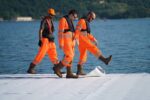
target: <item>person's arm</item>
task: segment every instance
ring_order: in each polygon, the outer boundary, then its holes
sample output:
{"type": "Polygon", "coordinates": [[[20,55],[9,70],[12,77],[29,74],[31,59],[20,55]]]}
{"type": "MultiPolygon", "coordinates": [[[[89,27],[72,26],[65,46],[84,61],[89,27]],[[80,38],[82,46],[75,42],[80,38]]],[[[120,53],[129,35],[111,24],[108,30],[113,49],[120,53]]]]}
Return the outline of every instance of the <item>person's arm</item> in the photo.
{"type": "Polygon", "coordinates": [[[88,38],[97,45],[98,43],[97,39],[91,34],[88,34],[88,38]]]}
{"type": "Polygon", "coordinates": [[[58,34],[58,38],[59,48],[62,49],[64,45],[64,39],[63,34],[65,26],[65,19],[63,18],[61,18],[59,22],[58,34]]]}
{"type": "Polygon", "coordinates": [[[42,40],[42,35],[43,29],[40,29],[39,32],[39,40],[42,40]]]}
{"type": "Polygon", "coordinates": [[[39,34],[39,41],[38,45],[41,46],[42,44],[42,35],[44,27],[44,20],[42,20],[40,25],[39,34]]]}
{"type": "Polygon", "coordinates": [[[92,41],[94,42],[96,40],[94,36],[90,33],[88,33],[88,38],[92,41]]]}
{"type": "Polygon", "coordinates": [[[78,23],[77,23],[75,32],[74,39],[78,39],[79,37],[79,35],[83,25],[81,24],[83,24],[83,20],[81,18],[81,21],[80,19],[78,23]]]}
{"type": "Polygon", "coordinates": [[[76,26],[75,34],[73,38],[75,40],[76,40],[77,45],[79,45],[79,35],[83,25],[84,21],[84,20],[81,19],[81,21],[80,19],[76,26]]]}

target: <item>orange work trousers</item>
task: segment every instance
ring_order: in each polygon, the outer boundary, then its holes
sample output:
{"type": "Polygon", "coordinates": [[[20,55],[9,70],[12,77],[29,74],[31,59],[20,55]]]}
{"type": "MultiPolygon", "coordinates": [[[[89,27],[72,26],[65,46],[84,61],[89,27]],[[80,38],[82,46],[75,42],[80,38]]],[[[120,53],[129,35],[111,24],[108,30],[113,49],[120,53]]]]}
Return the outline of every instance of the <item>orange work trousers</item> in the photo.
{"type": "Polygon", "coordinates": [[[72,37],[64,37],[64,48],[63,46],[64,57],[62,61],[62,64],[67,67],[71,67],[72,66],[72,62],[74,57],[74,53],[75,41],[72,40],[72,37]]]}
{"type": "Polygon", "coordinates": [[[46,38],[42,38],[42,46],[40,47],[38,52],[35,58],[32,63],[36,65],[39,64],[46,54],[47,52],[48,56],[53,64],[58,64],[59,61],[58,60],[56,48],[56,46],[54,42],[48,42],[50,41],[46,38]]]}
{"type": "Polygon", "coordinates": [[[79,38],[79,49],[80,55],[78,64],[82,65],[83,64],[86,62],[87,58],[87,51],[88,51],[98,58],[101,54],[101,52],[96,45],[91,42],[88,38],[87,36],[80,35],[79,38]]]}

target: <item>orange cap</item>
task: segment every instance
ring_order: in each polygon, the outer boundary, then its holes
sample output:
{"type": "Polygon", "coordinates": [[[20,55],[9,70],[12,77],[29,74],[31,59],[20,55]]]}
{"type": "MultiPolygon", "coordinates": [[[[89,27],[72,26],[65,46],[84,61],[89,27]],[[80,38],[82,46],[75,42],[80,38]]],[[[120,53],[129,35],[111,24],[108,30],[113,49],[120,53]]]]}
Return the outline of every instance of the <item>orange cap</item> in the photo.
{"type": "Polygon", "coordinates": [[[53,8],[49,8],[51,9],[48,9],[48,14],[50,14],[54,16],[55,14],[56,16],[55,11],[53,8]]]}

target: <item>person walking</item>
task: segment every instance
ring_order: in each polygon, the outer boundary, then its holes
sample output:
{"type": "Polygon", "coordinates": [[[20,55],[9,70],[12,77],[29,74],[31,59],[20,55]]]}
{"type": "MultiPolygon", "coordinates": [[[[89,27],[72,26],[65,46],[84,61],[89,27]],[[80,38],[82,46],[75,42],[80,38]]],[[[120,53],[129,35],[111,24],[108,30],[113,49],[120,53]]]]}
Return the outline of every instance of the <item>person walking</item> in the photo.
{"type": "Polygon", "coordinates": [[[94,56],[101,60],[107,65],[108,65],[112,58],[112,55],[111,55],[107,58],[105,58],[102,54],[100,50],[97,46],[97,41],[95,37],[91,34],[90,26],[90,22],[94,20],[96,18],[96,14],[95,13],[91,11],[91,13],[90,11],[87,15],[87,17],[85,17],[81,18],[77,24],[75,34],[74,39],[78,39],[79,41],[79,47],[78,45],[80,54],[79,61],[77,67],[77,75],[85,75],[85,73],[83,71],[83,64],[86,62],[87,58],[87,51],[91,52],[94,56]]]}
{"type": "Polygon", "coordinates": [[[59,29],[58,36],[59,44],[59,48],[63,50],[64,54],[64,57],[62,61],[60,61],[59,66],[55,66],[53,69],[56,74],[59,75],[62,73],[60,71],[62,67],[66,66],[67,71],[66,78],[78,78],[78,76],[73,74],[72,71],[72,63],[74,56],[75,41],[73,41],[73,38],[75,30],[73,23],[73,19],[74,20],[78,18],[76,10],[70,10],[68,14],[68,15],[62,17],[59,22],[59,27],[58,31],[59,29]]]}
{"type": "Polygon", "coordinates": [[[42,19],[39,32],[39,41],[38,46],[39,44],[39,50],[36,56],[32,62],[31,62],[29,67],[27,71],[27,73],[34,74],[36,73],[35,68],[35,66],[39,64],[46,54],[48,54],[48,56],[53,64],[54,64],[54,67],[58,65],[59,61],[58,60],[57,54],[56,47],[54,40],[54,36],[53,31],[54,33],[53,17],[55,16],[55,10],[51,8],[49,9],[48,10],[48,15],[42,18],[42,19]]]}

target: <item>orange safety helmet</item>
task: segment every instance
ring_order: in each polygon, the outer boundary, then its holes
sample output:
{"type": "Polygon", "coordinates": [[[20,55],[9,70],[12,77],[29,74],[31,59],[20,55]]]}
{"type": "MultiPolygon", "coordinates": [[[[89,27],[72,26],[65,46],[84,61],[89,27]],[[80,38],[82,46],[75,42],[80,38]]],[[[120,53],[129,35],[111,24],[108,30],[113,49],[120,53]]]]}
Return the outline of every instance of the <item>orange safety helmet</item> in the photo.
{"type": "Polygon", "coordinates": [[[54,16],[55,14],[56,16],[55,11],[53,8],[51,8],[49,9],[48,10],[48,14],[49,14],[54,16]]]}

